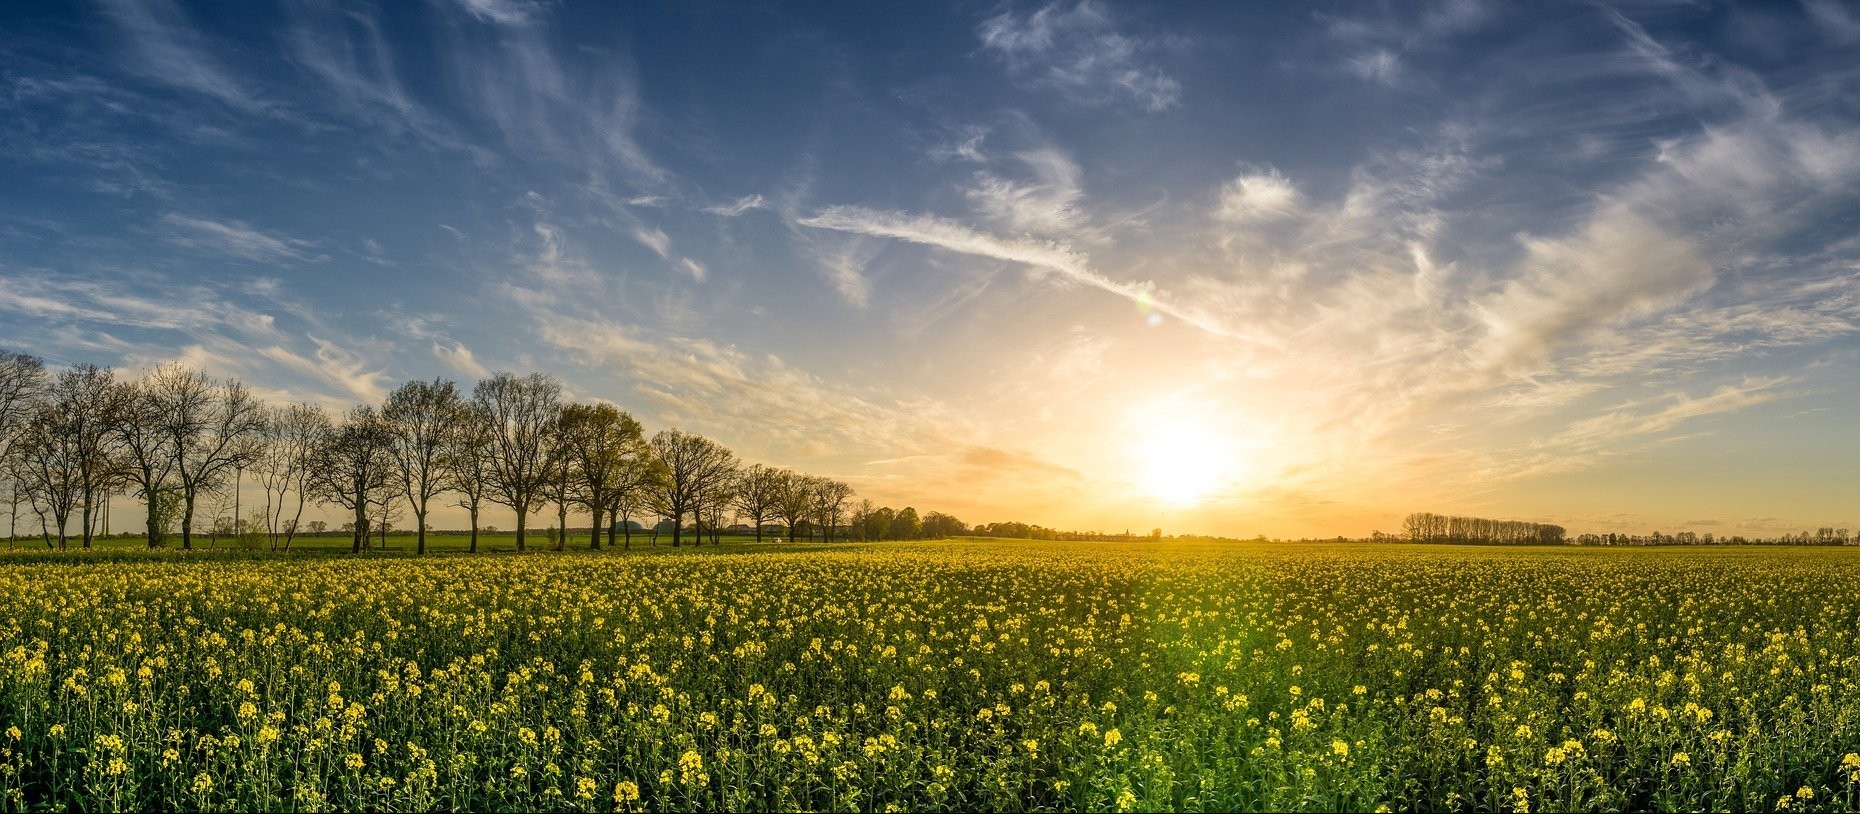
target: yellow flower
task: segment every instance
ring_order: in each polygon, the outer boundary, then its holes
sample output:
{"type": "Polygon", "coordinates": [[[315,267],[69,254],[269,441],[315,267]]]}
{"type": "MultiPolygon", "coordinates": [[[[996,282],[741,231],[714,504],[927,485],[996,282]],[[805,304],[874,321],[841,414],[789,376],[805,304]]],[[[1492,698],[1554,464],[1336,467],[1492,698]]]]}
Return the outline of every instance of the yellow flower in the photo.
{"type": "Polygon", "coordinates": [[[613,794],[613,799],[616,804],[624,804],[637,801],[640,797],[640,790],[637,784],[630,780],[616,782],[613,794]]]}
{"type": "Polygon", "coordinates": [[[1104,732],[1104,743],[1106,747],[1115,747],[1123,740],[1123,736],[1118,728],[1110,728],[1104,732]]]}

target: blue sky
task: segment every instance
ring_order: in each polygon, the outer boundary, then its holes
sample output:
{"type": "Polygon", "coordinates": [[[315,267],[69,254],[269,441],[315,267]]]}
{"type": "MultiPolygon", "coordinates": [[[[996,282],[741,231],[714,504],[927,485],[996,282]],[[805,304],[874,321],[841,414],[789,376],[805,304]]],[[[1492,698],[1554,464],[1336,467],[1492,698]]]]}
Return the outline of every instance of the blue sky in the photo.
{"type": "Polygon", "coordinates": [[[245,381],[274,398],[347,406],[410,378],[540,370],[560,375],[576,398],[613,400],[655,428],[675,425],[718,437],[747,457],[839,476],[879,502],[1083,528],[1141,525],[1232,534],[1364,534],[1416,509],[1550,520],[1576,528],[1766,534],[1860,523],[1853,506],[1860,313],[1860,7],[1838,3],[1510,5],[1469,1],[1410,4],[577,4],[474,0],[339,5],[109,1],[0,7],[0,345],[135,370],[174,357],[245,381]]]}

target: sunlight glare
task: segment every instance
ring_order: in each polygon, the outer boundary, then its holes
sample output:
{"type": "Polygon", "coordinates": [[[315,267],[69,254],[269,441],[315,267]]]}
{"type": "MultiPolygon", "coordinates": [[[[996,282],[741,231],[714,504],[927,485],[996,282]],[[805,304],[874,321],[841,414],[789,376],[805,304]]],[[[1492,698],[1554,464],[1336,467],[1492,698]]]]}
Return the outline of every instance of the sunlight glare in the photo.
{"type": "Polygon", "coordinates": [[[1135,453],[1141,468],[1138,481],[1150,495],[1172,504],[1186,506],[1199,504],[1227,481],[1234,468],[1232,443],[1197,422],[1179,420],[1147,431],[1135,453]]]}

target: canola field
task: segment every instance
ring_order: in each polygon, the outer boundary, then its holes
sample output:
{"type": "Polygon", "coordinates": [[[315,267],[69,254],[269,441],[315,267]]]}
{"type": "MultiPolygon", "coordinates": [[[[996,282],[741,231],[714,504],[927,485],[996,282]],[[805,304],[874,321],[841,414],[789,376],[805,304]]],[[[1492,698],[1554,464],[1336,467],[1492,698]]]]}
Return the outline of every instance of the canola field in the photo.
{"type": "Polygon", "coordinates": [[[719,811],[723,810],[1853,810],[1860,778],[1860,552],[1841,550],[1578,550],[1266,545],[1127,547],[1109,545],[956,541],[741,553],[593,553],[302,560],[135,557],[100,563],[0,561],[0,809],[719,811]]]}

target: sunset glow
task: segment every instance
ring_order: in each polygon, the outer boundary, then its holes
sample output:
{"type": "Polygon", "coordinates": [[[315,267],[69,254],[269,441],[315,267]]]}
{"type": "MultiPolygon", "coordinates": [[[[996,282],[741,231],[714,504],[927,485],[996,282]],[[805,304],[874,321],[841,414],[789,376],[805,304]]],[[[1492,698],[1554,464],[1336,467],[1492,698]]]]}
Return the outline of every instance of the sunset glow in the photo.
{"type": "MultiPolygon", "coordinates": [[[[1078,529],[1168,525],[1170,531],[1301,536],[1391,532],[1409,511],[1511,517],[1593,530],[1767,536],[1860,524],[1852,495],[1854,381],[1860,381],[1860,77],[1852,57],[1860,16],[1840,2],[1555,8],[1462,0],[1317,8],[1297,3],[776,4],[753,11],[663,4],[447,0],[340,7],[253,4],[235,18],[169,0],[106,0],[92,5],[9,4],[0,88],[0,344],[61,366],[91,362],[133,375],[168,360],[244,382],[269,401],[345,410],[411,380],[476,381],[500,369],[557,376],[575,401],[612,403],[653,429],[675,427],[719,440],[745,458],[835,477],[883,506],[937,506],[969,522],[1017,520],[1078,529]],[[1158,397],[1200,406],[1130,419],[1158,397]]],[[[457,527],[466,513],[447,502],[432,522],[457,527]]]]}
{"type": "Polygon", "coordinates": [[[1184,422],[1154,429],[1145,436],[1135,453],[1142,461],[1140,481],[1147,493],[1177,507],[1197,505],[1229,483],[1228,478],[1239,464],[1233,457],[1235,450],[1230,442],[1191,422],[1184,422]]]}

